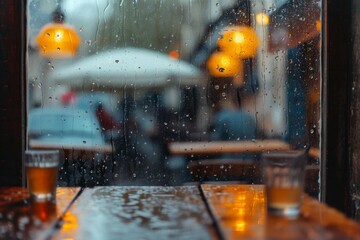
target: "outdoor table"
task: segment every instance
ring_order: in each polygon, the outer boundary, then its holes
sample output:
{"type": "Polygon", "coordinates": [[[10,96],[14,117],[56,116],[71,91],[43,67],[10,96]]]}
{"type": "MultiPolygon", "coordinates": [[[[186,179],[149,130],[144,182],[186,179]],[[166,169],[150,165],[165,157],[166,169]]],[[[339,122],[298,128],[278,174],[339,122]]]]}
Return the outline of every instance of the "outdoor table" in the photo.
{"type": "Polygon", "coordinates": [[[83,144],[81,145],[74,145],[76,144],[70,145],[65,145],[57,143],[44,143],[44,141],[35,140],[31,139],[29,142],[29,145],[30,149],[36,149],[45,150],[52,149],[50,150],[56,149],[72,151],[85,152],[91,152],[95,153],[98,152],[108,154],[112,153],[114,149],[112,145],[107,143],[102,145],[95,146],[83,144]]]}
{"type": "MultiPolygon", "coordinates": [[[[291,145],[284,141],[277,139],[255,139],[253,140],[227,141],[202,141],[180,142],[172,142],[168,143],[168,150],[170,154],[175,155],[211,155],[218,154],[241,153],[260,153],[270,151],[285,151],[291,149],[291,145]]],[[[310,157],[317,158],[319,157],[319,149],[315,148],[310,148],[309,153],[308,153],[310,157]]]]}
{"type": "Polygon", "coordinates": [[[255,140],[228,141],[215,141],[207,142],[209,141],[193,142],[172,142],[168,144],[169,153],[173,155],[189,155],[204,154],[206,155],[211,154],[234,153],[252,153],[268,151],[275,151],[290,150],[290,144],[283,141],[274,139],[262,140],[255,140]]]}
{"type": "Polygon", "coordinates": [[[65,188],[59,187],[57,191],[57,200],[55,209],[49,208],[45,211],[34,210],[24,199],[28,199],[26,190],[19,188],[2,188],[0,192],[0,239],[106,239],[244,239],[360,239],[360,225],[336,210],[304,194],[301,216],[297,219],[290,219],[268,216],[266,212],[266,203],[263,185],[234,185],[204,184],[199,186],[182,186],[174,187],[152,186],[106,186],[91,188],[65,188]],[[40,221],[29,220],[36,212],[40,221]]]}

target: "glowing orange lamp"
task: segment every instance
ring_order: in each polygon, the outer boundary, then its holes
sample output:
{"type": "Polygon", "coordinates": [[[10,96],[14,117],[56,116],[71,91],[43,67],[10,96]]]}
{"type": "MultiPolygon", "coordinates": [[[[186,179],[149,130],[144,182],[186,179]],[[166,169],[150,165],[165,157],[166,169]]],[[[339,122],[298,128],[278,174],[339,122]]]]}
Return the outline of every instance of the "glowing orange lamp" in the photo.
{"type": "Polygon", "coordinates": [[[267,26],[269,24],[270,20],[269,16],[267,14],[263,13],[257,13],[255,19],[256,19],[256,23],[263,26],[267,26]]]}
{"type": "Polygon", "coordinates": [[[216,77],[234,77],[240,73],[242,72],[242,60],[227,53],[228,52],[223,52],[219,51],[221,52],[214,52],[209,58],[207,62],[207,67],[209,72],[211,76],[216,77]]]}
{"type": "Polygon", "coordinates": [[[43,27],[35,40],[39,46],[40,54],[45,57],[54,58],[66,58],[76,56],[77,52],[80,42],[80,38],[74,28],[70,26],[63,23],[64,17],[59,7],[53,14],[54,23],[49,23],[43,27]]]}
{"type": "Polygon", "coordinates": [[[231,52],[229,53],[240,58],[247,58],[254,57],[256,54],[257,48],[259,44],[259,40],[253,28],[244,25],[242,26],[238,26],[226,27],[223,31],[220,38],[218,40],[217,44],[221,51],[231,52]]]}

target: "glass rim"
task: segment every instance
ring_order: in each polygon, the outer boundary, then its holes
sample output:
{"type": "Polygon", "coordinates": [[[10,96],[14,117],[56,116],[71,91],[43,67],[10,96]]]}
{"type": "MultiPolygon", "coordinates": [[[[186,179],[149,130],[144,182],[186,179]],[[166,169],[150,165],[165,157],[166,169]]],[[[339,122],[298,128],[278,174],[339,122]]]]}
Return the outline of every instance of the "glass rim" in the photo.
{"type": "Polygon", "coordinates": [[[59,150],[29,150],[25,151],[25,156],[24,163],[25,167],[42,167],[46,168],[51,167],[58,167],[60,163],[60,154],[59,150]]]}

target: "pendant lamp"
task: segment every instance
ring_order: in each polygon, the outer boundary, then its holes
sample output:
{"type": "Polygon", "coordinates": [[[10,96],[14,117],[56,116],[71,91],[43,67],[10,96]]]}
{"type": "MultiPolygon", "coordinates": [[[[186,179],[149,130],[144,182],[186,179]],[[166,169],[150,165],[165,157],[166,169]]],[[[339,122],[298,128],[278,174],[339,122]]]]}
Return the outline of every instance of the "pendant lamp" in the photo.
{"type": "Polygon", "coordinates": [[[223,30],[221,35],[217,43],[220,50],[228,52],[233,55],[243,59],[244,58],[250,58],[256,56],[257,48],[259,44],[259,40],[254,29],[248,26],[242,25],[244,26],[235,26],[227,27],[223,30]]]}
{"type": "Polygon", "coordinates": [[[80,38],[74,28],[68,25],[63,23],[64,19],[64,15],[59,6],[53,14],[53,22],[46,25],[41,29],[38,35],[35,40],[39,47],[39,52],[43,57],[52,58],[65,58],[74,57],[77,53],[78,48],[80,43],[80,38]]]}
{"type": "Polygon", "coordinates": [[[242,60],[235,56],[231,55],[230,54],[226,52],[218,51],[219,52],[214,52],[209,58],[207,62],[207,68],[211,76],[216,77],[234,77],[238,74],[242,72],[242,60]]]}

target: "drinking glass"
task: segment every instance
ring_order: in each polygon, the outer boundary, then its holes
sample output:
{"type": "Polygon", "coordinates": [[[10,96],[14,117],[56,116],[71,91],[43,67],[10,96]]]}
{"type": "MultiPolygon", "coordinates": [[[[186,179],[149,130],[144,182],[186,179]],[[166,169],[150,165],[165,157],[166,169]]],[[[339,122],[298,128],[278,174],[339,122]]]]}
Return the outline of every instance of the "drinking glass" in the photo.
{"type": "Polygon", "coordinates": [[[59,150],[26,150],[25,153],[25,166],[26,170],[28,187],[31,199],[38,201],[55,200],[56,196],[56,190],[58,174],[59,162],[59,150]]]}
{"type": "Polygon", "coordinates": [[[305,169],[307,161],[307,155],[304,151],[292,150],[294,151],[278,152],[274,152],[266,153],[262,155],[264,183],[266,188],[267,210],[270,215],[274,215],[290,217],[297,217],[300,212],[302,193],[304,188],[305,174],[305,169]]]}

